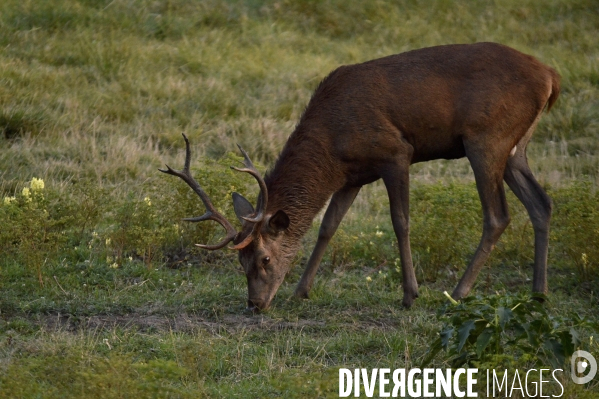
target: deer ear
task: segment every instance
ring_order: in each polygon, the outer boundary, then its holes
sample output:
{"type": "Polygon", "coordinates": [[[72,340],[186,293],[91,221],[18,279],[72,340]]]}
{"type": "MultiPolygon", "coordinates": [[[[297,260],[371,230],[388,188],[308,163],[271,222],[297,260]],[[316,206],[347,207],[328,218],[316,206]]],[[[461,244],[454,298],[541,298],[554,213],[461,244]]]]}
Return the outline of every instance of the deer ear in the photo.
{"type": "Polygon", "coordinates": [[[254,213],[254,209],[250,202],[237,192],[233,192],[232,194],[234,210],[237,217],[242,224],[244,223],[243,217],[248,217],[254,213]]]}
{"type": "Polygon", "coordinates": [[[290,223],[290,220],[287,214],[284,211],[280,210],[270,217],[268,221],[268,225],[271,229],[277,233],[287,229],[290,223]]]}

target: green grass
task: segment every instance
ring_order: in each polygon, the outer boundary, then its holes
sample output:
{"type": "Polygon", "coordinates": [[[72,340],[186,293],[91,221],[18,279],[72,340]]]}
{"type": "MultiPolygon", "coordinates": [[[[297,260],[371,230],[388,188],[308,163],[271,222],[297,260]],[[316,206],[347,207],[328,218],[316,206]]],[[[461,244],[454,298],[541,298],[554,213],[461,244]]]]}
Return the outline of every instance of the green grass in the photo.
{"type": "MultiPolygon", "coordinates": [[[[0,199],[15,196],[15,203],[0,205],[0,397],[337,397],[337,367],[416,367],[423,358],[441,324],[435,312],[446,300],[442,292],[453,288],[478,243],[481,226],[480,207],[467,161],[436,161],[412,167],[411,228],[413,253],[422,294],[411,311],[401,310],[396,250],[383,186],[379,182],[363,189],[327,252],[309,302],[292,299],[292,292],[314,242],[317,221],[270,311],[260,315],[245,315],[246,283],[233,252],[205,253],[193,249],[193,242],[215,241],[222,232],[215,226],[187,226],[179,218],[202,213],[199,203],[186,186],[156,172],[165,163],[179,167],[183,161],[181,131],[190,137],[194,153],[193,168],[218,207],[231,216],[230,191],[257,192],[251,179],[227,170],[238,159],[235,144],[240,143],[263,170],[273,162],[319,81],[335,67],[430,45],[495,40],[540,58],[562,74],[562,92],[554,108],[542,118],[527,152],[533,171],[555,201],[550,253],[549,314],[567,315],[574,311],[597,322],[599,259],[599,7],[594,0],[503,1],[271,1],[179,0],[161,1],[5,0],[0,3],[0,199]],[[29,201],[21,193],[33,177],[44,179],[45,188],[29,201]]],[[[522,206],[509,195],[512,221],[478,280],[474,293],[484,295],[529,292],[533,254],[532,229],[522,206]]],[[[566,384],[569,397],[597,396],[597,381],[584,388],[566,384]]],[[[599,354],[596,339],[588,349],[599,354]]],[[[434,363],[442,368],[446,361],[440,356],[434,363]]]]}

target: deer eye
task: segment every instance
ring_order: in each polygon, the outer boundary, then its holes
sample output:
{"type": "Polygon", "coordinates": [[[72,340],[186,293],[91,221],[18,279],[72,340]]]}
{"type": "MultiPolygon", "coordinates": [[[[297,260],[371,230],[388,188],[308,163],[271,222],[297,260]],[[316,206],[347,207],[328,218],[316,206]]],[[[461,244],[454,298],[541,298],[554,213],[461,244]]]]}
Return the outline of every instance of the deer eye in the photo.
{"type": "Polygon", "coordinates": [[[270,257],[267,256],[263,258],[262,261],[263,265],[267,265],[270,261],[270,257]]]}

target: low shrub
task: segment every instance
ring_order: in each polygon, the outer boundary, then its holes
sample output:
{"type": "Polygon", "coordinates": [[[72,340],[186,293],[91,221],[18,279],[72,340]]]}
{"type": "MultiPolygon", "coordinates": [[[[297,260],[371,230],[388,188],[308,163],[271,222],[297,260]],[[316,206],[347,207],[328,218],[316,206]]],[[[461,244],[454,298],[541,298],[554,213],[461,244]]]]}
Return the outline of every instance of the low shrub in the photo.
{"type": "MultiPolygon", "coordinates": [[[[5,195],[0,205],[0,217],[3,227],[0,231],[0,245],[7,256],[35,271],[40,285],[44,284],[43,270],[45,265],[62,260],[77,262],[85,260],[104,263],[114,268],[121,266],[124,260],[141,260],[148,268],[165,261],[179,263],[193,247],[194,242],[204,243],[213,242],[222,232],[219,224],[211,222],[194,224],[182,222],[183,218],[203,214],[205,210],[200,200],[186,184],[176,179],[156,174],[157,178],[123,196],[116,195],[105,188],[85,181],[80,181],[59,192],[56,188],[48,187],[43,180],[34,178],[23,186],[21,191],[13,195],[5,195]]],[[[232,223],[236,222],[230,194],[236,190],[247,193],[254,183],[249,176],[231,171],[229,167],[240,160],[235,155],[229,154],[218,161],[204,160],[199,168],[202,173],[196,173],[198,181],[205,188],[213,203],[232,223]]]]}
{"type": "Polygon", "coordinates": [[[598,326],[574,314],[557,316],[551,315],[539,300],[528,296],[506,294],[483,297],[468,297],[459,302],[452,299],[447,295],[451,301],[439,309],[438,316],[443,325],[424,360],[425,364],[429,363],[438,353],[444,350],[444,358],[455,368],[465,365],[481,368],[494,368],[507,367],[550,366],[563,369],[566,361],[576,349],[582,346],[582,329],[597,330],[598,326]]]}
{"type": "Polygon", "coordinates": [[[45,189],[45,184],[42,179],[34,178],[15,196],[5,196],[0,207],[0,219],[2,223],[2,229],[0,229],[0,245],[7,255],[17,258],[23,265],[35,271],[40,285],[44,285],[42,270],[44,265],[49,261],[53,261],[66,240],[65,229],[69,228],[71,220],[68,216],[55,212],[52,207],[57,198],[51,200],[45,189]]]}

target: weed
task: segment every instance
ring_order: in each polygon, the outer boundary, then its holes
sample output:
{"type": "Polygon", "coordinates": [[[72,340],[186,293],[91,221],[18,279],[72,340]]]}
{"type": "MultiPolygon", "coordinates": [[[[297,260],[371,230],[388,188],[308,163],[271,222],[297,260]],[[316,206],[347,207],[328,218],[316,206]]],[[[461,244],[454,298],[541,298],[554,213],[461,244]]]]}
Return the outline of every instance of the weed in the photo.
{"type": "Polygon", "coordinates": [[[597,324],[580,318],[577,314],[554,316],[550,316],[544,305],[536,298],[525,297],[508,294],[485,297],[467,297],[459,303],[450,298],[450,302],[441,308],[439,313],[444,323],[438,338],[434,341],[424,362],[426,364],[443,349],[452,368],[458,368],[464,365],[477,366],[482,369],[491,368],[529,368],[536,366],[551,365],[554,369],[566,367],[566,361],[581,344],[582,328],[597,331],[597,324]]]}
{"type": "Polygon", "coordinates": [[[29,268],[35,270],[40,286],[44,285],[42,270],[44,265],[49,261],[53,261],[57,251],[65,241],[64,228],[68,221],[66,216],[55,215],[48,212],[49,201],[45,195],[45,183],[42,179],[33,178],[27,187],[23,187],[21,192],[15,196],[6,196],[0,208],[0,219],[4,221],[5,227],[0,234],[0,245],[20,260],[29,268]]]}

